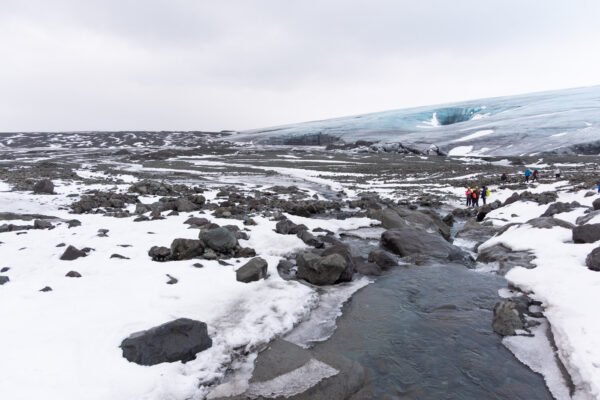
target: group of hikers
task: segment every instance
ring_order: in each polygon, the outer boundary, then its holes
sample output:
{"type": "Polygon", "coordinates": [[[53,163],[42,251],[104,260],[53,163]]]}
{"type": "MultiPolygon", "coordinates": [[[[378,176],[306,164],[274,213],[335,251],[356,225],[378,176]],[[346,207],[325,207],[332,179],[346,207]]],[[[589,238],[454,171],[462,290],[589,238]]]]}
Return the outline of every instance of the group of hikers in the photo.
{"type": "Polygon", "coordinates": [[[481,189],[477,186],[474,188],[467,187],[466,196],[466,203],[467,207],[471,206],[474,207],[478,207],[480,198],[485,206],[486,202],[486,198],[490,196],[490,192],[486,185],[481,188],[481,189]]]}
{"type": "MultiPolygon", "coordinates": [[[[538,181],[539,173],[539,172],[538,168],[536,168],[532,171],[528,168],[527,168],[524,173],[525,182],[529,182],[531,177],[531,182],[533,182],[538,181]]],[[[505,172],[501,175],[500,180],[501,182],[505,182],[508,180],[508,176],[506,172],[505,172]]],[[[558,167],[555,171],[555,179],[559,179],[561,175],[561,171],[558,167]]]]}

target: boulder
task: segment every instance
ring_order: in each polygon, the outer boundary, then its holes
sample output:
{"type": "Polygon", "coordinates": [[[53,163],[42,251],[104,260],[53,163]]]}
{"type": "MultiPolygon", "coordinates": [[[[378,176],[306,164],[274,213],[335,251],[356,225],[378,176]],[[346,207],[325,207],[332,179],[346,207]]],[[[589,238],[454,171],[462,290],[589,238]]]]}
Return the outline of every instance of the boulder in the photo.
{"type": "Polygon", "coordinates": [[[338,254],[332,254],[325,257],[321,257],[312,253],[305,252],[297,255],[296,259],[298,269],[296,275],[298,279],[303,279],[315,285],[330,285],[336,283],[342,274],[346,269],[348,265],[344,257],[338,254]]]}
{"type": "Polygon", "coordinates": [[[423,229],[415,227],[406,227],[388,230],[384,232],[381,237],[381,244],[383,248],[402,257],[420,254],[439,259],[458,262],[470,267],[473,263],[472,259],[466,252],[444,240],[440,235],[430,233],[423,229]]]}
{"type": "Polygon", "coordinates": [[[82,277],[82,276],[79,272],[75,271],[69,271],[65,276],[67,277],[78,278],[82,277]]]}
{"type": "Polygon", "coordinates": [[[524,329],[524,325],[522,317],[520,314],[516,303],[510,300],[502,300],[497,302],[493,311],[493,318],[492,327],[494,331],[501,336],[516,335],[516,331],[524,329]]]}
{"type": "Polygon", "coordinates": [[[574,205],[570,203],[562,202],[558,202],[551,204],[541,216],[542,217],[551,217],[555,215],[561,213],[568,212],[574,209],[574,205]]]}
{"type": "Polygon", "coordinates": [[[181,212],[189,212],[194,211],[198,209],[198,206],[185,198],[178,198],[175,202],[175,203],[174,207],[176,211],[181,212]]]}
{"type": "Polygon", "coordinates": [[[51,180],[47,179],[42,179],[34,184],[33,189],[34,193],[39,194],[54,194],[54,185],[51,180]]]}
{"type": "Polygon", "coordinates": [[[586,257],[586,264],[590,270],[599,271],[600,271],[600,247],[599,247],[595,249],[586,257]]]}
{"type": "Polygon", "coordinates": [[[234,257],[237,258],[244,258],[255,257],[256,255],[256,251],[252,248],[246,247],[241,249],[235,253],[234,257]]]}
{"type": "Polygon", "coordinates": [[[10,281],[9,277],[7,276],[0,276],[0,286],[5,284],[10,281]]]}
{"type": "Polygon", "coordinates": [[[306,245],[312,246],[316,248],[322,248],[324,245],[323,241],[320,240],[307,230],[302,230],[297,233],[297,235],[306,245]]]}
{"type": "Polygon", "coordinates": [[[173,240],[170,247],[171,259],[176,260],[185,260],[194,258],[201,257],[204,252],[204,247],[202,241],[193,239],[186,239],[178,238],[173,240]]]}
{"type": "Polygon", "coordinates": [[[167,282],[166,283],[170,285],[172,285],[178,283],[178,279],[168,274],[165,275],[169,278],[167,282]]]}
{"type": "Polygon", "coordinates": [[[428,210],[422,211],[412,210],[408,208],[397,207],[397,208],[388,207],[382,210],[370,210],[370,217],[380,220],[384,228],[388,229],[401,228],[409,226],[413,226],[421,228],[425,230],[437,232],[447,240],[450,240],[450,228],[441,218],[437,213],[428,210]]]}
{"type": "Polygon", "coordinates": [[[560,219],[549,217],[545,217],[541,217],[535,218],[528,221],[526,223],[536,228],[541,229],[551,229],[556,227],[560,227],[568,229],[573,229],[574,225],[566,221],[560,219]]]}
{"type": "Polygon", "coordinates": [[[51,223],[49,221],[36,219],[35,221],[34,219],[34,229],[53,229],[54,227],[55,226],[51,223]]]}
{"type": "Polygon", "coordinates": [[[338,279],[338,282],[344,282],[351,281],[353,276],[354,271],[356,267],[354,259],[351,254],[349,247],[341,242],[337,242],[323,251],[321,254],[322,257],[327,256],[333,254],[338,254],[345,258],[347,264],[346,268],[342,273],[338,279]]]}
{"type": "Polygon", "coordinates": [[[294,234],[296,235],[303,231],[308,229],[304,224],[298,225],[288,219],[284,219],[280,221],[276,224],[275,232],[282,234],[294,234]]]}
{"type": "Polygon", "coordinates": [[[593,219],[597,216],[600,215],[600,210],[595,210],[577,218],[576,220],[576,224],[579,225],[583,225],[587,223],[593,219]]]}
{"type": "Polygon", "coordinates": [[[148,252],[148,254],[154,262],[155,261],[162,262],[166,261],[170,258],[171,254],[171,249],[163,246],[153,246],[148,252]]]}
{"type": "Polygon", "coordinates": [[[382,273],[382,268],[378,265],[374,263],[370,262],[366,262],[363,260],[356,260],[355,263],[355,270],[356,272],[366,276],[380,276],[382,273]]]}
{"type": "Polygon", "coordinates": [[[471,250],[476,250],[479,246],[490,238],[495,235],[498,229],[492,226],[484,225],[480,223],[475,220],[471,219],[466,222],[460,229],[456,234],[456,238],[465,240],[473,243],[471,250]]]}
{"type": "Polygon", "coordinates": [[[514,192],[511,196],[504,201],[503,206],[505,206],[516,202],[520,200],[521,198],[517,192],[514,192]]]}
{"type": "Polygon", "coordinates": [[[592,205],[595,211],[596,210],[600,210],[600,198],[598,198],[593,201],[592,205]]]}
{"type": "Polygon", "coordinates": [[[129,361],[142,365],[149,366],[165,362],[190,361],[196,359],[196,354],[211,347],[212,341],[207,332],[207,327],[204,322],[181,318],[144,331],[135,333],[123,340],[120,346],[124,357],[129,361]]]}
{"type": "Polygon", "coordinates": [[[189,217],[184,223],[184,224],[188,224],[192,226],[200,227],[206,225],[210,223],[208,219],[204,218],[194,217],[189,217]]]}
{"type": "Polygon", "coordinates": [[[369,253],[368,257],[368,261],[377,265],[383,269],[388,269],[398,264],[396,259],[393,255],[386,251],[381,249],[375,249],[369,253]]]}
{"type": "Polygon", "coordinates": [[[240,282],[244,282],[246,283],[263,279],[267,278],[267,270],[268,266],[267,261],[260,257],[257,257],[252,259],[245,264],[236,271],[236,280],[240,282]]]}
{"type": "Polygon", "coordinates": [[[595,224],[589,224],[577,226],[573,228],[572,233],[572,238],[575,243],[593,243],[600,240],[600,223],[595,224]]]}
{"type": "Polygon", "coordinates": [[[491,203],[489,203],[478,208],[477,211],[476,220],[482,222],[485,217],[488,213],[502,206],[502,203],[498,200],[495,201],[491,203]]]}
{"type": "Polygon", "coordinates": [[[528,269],[535,268],[535,265],[531,262],[536,258],[533,254],[527,251],[515,251],[501,244],[497,244],[479,251],[476,261],[484,263],[498,263],[499,270],[497,274],[504,275],[511,269],[516,266],[520,266],[528,269]]]}
{"type": "Polygon", "coordinates": [[[213,229],[209,230],[200,234],[200,238],[204,243],[208,247],[216,252],[221,253],[228,253],[234,250],[238,245],[236,237],[231,231],[223,227],[213,229]]]}
{"type": "Polygon", "coordinates": [[[87,256],[87,254],[82,250],[80,250],[71,245],[69,245],[59,259],[64,260],[74,260],[78,258],[87,256]]]}

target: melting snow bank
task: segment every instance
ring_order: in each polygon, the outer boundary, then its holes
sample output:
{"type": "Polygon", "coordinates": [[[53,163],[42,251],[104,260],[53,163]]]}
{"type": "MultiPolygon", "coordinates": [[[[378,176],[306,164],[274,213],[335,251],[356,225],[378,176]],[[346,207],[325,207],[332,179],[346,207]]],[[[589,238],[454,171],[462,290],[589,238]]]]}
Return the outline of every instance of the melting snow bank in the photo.
{"type": "MultiPolygon", "coordinates": [[[[509,227],[506,232],[487,241],[479,248],[482,250],[500,243],[516,251],[532,251],[537,258],[533,261],[537,268],[531,269],[516,267],[507,273],[506,278],[510,284],[518,288],[543,305],[545,317],[548,319],[557,349],[557,354],[567,370],[575,387],[574,399],[600,399],[600,320],[598,310],[600,299],[600,273],[588,269],[585,265],[585,258],[599,244],[573,244],[571,230],[557,226],[550,229],[539,229],[527,224],[509,227]]],[[[528,207],[528,203],[518,203],[511,205],[516,214],[514,219],[520,222],[538,217],[546,207],[528,207]]],[[[538,359],[534,361],[531,354],[516,350],[517,356],[530,359],[525,362],[531,365],[544,365],[543,357],[549,357],[544,351],[536,352],[538,359]]],[[[571,201],[575,198],[582,203],[590,203],[594,198],[584,198],[584,192],[576,193],[559,193],[559,201],[571,201]]],[[[576,211],[555,215],[556,218],[574,219],[577,215],[584,215],[585,208],[580,208],[576,211]]],[[[519,344],[521,339],[509,338],[507,342],[511,349],[524,349],[519,344]]],[[[547,375],[546,380],[554,381],[547,375]]]]}

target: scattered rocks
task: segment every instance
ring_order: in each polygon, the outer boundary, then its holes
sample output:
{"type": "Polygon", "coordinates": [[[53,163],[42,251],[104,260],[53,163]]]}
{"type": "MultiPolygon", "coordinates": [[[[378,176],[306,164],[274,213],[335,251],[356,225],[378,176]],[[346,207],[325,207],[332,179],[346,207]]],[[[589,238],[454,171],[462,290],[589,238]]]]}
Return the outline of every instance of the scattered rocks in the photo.
{"type": "Polygon", "coordinates": [[[85,251],[81,250],[78,249],[71,245],[69,245],[59,259],[64,260],[70,260],[68,261],[74,260],[81,257],[86,257],[87,255],[85,251]]]}
{"type": "Polygon", "coordinates": [[[79,278],[83,276],[79,273],[80,272],[75,271],[70,271],[64,276],[74,278],[79,278]]]}
{"type": "Polygon", "coordinates": [[[586,264],[589,269],[595,271],[600,271],[600,247],[599,247],[595,249],[586,257],[586,264]]]}
{"type": "Polygon", "coordinates": [[[144,331],[135,333],[123,340],[120,346],[124,357],[129,361],[142,365],[149,366],[167,362],[181,361],[185,363],[196,358],[196,354],[211,347],[212,341],[207,332],[207,327],[204,322],[181,318],[144,331]]]}
{"type": "Polygon", "coordinates": [[[236,271],[236,280],[240,282],[244,282],[246,283],[263,279],[267,278],[267,270],[268,266],[267,261],[260,257],[257,257],[252,259],[245,264],[236,271]]]}
{"type": "Polygon", "coordinates": [[[589,224],[577,226],[573,228],[572,233],[572,238],[575,243],[593,243],[600,240],[600,223],[595,224],[589,224]]]}
{"type": "Polygon", "coordinates": [[[493,311],[494,315],[493,316],[492,329],[498,334],[502,336],[515,335],[517,330],[521,330],[524,329],[523,317],[520,314],[517,308],[517,304],[510,300],[502,300],[497,302],[493,311]]]}
{"type": "Polygon", "coordinates": [[[37,194],[54,194],[54,185],[52,181],[48,179],[42,179],[34,184],[33,188],[33,192],[37,194]]]}

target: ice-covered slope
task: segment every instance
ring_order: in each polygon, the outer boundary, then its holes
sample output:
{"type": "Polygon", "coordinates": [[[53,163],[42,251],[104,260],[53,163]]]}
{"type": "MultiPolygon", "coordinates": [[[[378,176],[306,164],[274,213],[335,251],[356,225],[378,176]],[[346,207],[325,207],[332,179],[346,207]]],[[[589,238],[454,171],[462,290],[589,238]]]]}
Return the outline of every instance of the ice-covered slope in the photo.
{"type": "Polygon", "coordinates": [[[472,154],[477,155],[521,155],[546,152],[596,154],[600,153],[600,86],[589,87],[506,97],[491,98],[451,104],[390,111],[246,131],[235,136],[235,140],[266,144],[326,144],[339,139],[349,143],[361,140],[395,143],[425,147],[433,143],[452,155],[472,154]]]}

